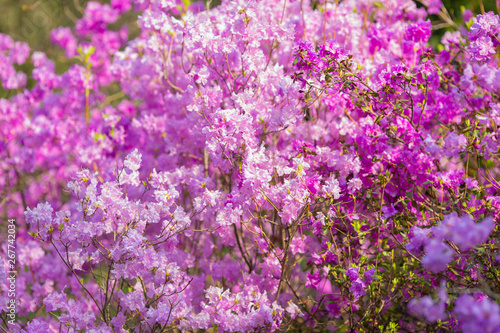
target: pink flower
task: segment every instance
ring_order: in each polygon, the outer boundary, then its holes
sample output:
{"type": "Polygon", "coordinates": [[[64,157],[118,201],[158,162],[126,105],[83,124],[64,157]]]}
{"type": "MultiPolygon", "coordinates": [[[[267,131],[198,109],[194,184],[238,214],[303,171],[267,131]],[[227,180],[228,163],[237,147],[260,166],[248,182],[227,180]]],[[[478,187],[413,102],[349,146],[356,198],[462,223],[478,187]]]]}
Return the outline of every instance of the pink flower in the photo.
{"type": "Polygon", "coordinates": [[[329,195],[334,197],[334,199],[339,199],[341,190],[339,186],[339,184],[338,180],[333,177],[331,177],[326,181],[324,187],[323,185],[323,190],[329,195]]]}
{"type": "Polygon", "coordinates": [[[409,24],[405,32],[405,39],[410,41],[417,42],[421,42],[426,43],[431,35],[432,29],[431,25],[430,20],[424,21],[421,20],[414,23],[409,24]]]}
{"type": "Polygon", "coordinates": [[[415,298],[410,301],[408,305],[408,309],[411,314],[421,317],[425,318],[428,322],[433,323],[439,320],[445,320],[447,316],[446,313],[446,303],[448,298],[446,290],[446,284],[443,280],[439,289],[438,294],[439,297],[436,303],[430,296],[425,296],[421,298],[415,298]]]}

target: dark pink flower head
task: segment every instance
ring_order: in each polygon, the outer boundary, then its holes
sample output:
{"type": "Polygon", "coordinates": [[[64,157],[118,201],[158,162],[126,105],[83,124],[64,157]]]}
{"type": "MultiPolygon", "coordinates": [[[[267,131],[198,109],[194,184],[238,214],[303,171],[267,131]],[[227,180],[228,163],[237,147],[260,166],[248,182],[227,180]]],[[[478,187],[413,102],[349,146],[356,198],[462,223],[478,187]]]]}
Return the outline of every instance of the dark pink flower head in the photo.
{"type": "Polygon", "coordinates": [[[500,24],[500,20],[498,16],[492,12],[489,12],[482,15],[478,15],[475,23],[471,27],[469,36],[471,40],[475,40],[481,37],[488,36],[491,34],[496,34],[498,30],[500,24]]]}
{"type": "Polygon", "coordinates": [[[454,253],[452,249],[447,245],[436,239],[432,239],[425,247],[426,255],[422,258],[421,262],[425,269],[435,273],[443,271],[446,269],[448,264],[452,261],[454,253]]]}

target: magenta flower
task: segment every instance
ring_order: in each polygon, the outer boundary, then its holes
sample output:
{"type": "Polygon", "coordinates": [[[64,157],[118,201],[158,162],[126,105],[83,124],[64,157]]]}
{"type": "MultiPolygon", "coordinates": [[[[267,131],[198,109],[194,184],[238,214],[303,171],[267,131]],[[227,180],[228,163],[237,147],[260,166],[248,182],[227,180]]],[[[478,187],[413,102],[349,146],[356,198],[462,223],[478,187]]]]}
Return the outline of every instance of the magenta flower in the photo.
{"type": "Polygon", "coordinates": [[[448,264],[452,261],[453,257],[453,250],[448,246],[436,239],[431,239],[427,245],[426,243],[425,249],[426,255],[422,258],[421,262],[424,268],[431,271],[435,273],[440,272],[446,269],[448,264]]]}

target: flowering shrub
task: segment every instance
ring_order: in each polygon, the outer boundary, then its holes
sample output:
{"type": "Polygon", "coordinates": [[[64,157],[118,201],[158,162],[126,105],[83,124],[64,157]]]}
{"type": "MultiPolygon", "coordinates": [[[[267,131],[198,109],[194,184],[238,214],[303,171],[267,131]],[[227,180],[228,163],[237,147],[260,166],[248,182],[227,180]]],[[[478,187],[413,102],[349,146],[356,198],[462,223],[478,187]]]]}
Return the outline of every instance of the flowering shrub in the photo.
{"type": "MultiPolygon", "coordinates": [[[[52,41],[63,49],[71,64],[64,73],[58,73],[52,60],[5,35],[0,35],[1,128],[0,160],[3,219],[18,218],[16,321],[8,316],[7,266],[0,268],[3,329],[12,332],[162,332],[207,330],[213,332],[315,331],[368,332],[429,331],[500,332],[500,229],[500,194],[498,152],[500,116],[498,52],[500,20],[494,12],[473,16],[464,12],[465,25],[445,34],[437,50],[427,44],[433,29],[427,14],[436,14],[446,22],[451,21],[440,1],[428,1],[423,8],[409,0],[287,1],[225,1],[213,8],[188,1],[162,0],[112,0],[108,5],[91,1],[73,29],[62,27],[53,31],[52,41]],[[129,38],[126,28],[120,28],[120,17],[131,10],[138,14],[139,37],[129,38]],[[25,63],[32,68],[29,77],[18,68],[25,63]]],[[[7,242],[2,242],[1,252],[7,257],[7,242]]]]}

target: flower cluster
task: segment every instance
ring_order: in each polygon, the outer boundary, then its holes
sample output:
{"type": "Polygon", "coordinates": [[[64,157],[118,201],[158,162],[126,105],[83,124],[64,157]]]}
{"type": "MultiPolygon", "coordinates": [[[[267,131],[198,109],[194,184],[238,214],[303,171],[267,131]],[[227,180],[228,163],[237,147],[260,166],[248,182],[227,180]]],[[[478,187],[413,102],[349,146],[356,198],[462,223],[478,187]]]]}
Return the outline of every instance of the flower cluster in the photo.
{"type": "MultiPolygon", "coordinates": [[[[90,1],[73,27],[59,27],[52,32],[51,41],[65,53],[68,68],[61,73],[51,58],[0,34],[0,170],[1,216],[18,219],[17,323],[2,323],[9,332],[158,332],[203,330],[217,332],[309,331],[434,331],[496,332],[500,321],[500,269],[500,187],[499,178],[500,74],[497,51],[500,18],[492,12],[476,16],[464,11],[464,26],[444,35],[437,49],[429,45],[433,26],[452,22],[440,0],[422,1],[420,8],[412,0],[286,1],[223,0],[217,7],[178,0],[114,0],[107,2],[90,1]]],[[[6,266],[0,266],[0,302],[7,303],[6,266]]],[[[9,252],[5,241],[1,253],[9,252]]]]}

